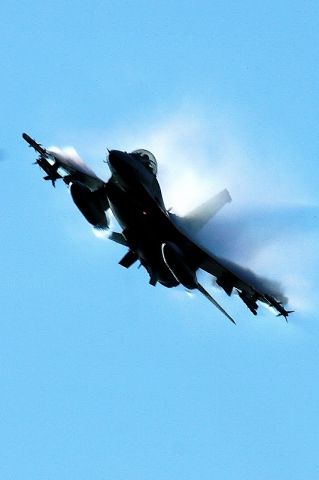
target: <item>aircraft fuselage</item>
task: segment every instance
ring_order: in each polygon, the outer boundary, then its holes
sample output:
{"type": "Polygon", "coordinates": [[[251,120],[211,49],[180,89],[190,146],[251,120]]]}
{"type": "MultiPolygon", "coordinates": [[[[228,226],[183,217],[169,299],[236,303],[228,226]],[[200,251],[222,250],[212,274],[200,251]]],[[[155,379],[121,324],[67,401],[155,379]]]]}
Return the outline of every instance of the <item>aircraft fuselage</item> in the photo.
{"type": "Polygon", "coordinates": [[[173,241],[176,234],[164,205],[160,188],[156,177],[130,155],[123,152],[110,151],[109,164],[112,176],[108,183],[107,194],[111,209],[116,219],[123,229],[123,233],[130,249],[136,253],[141,263],[147,270],[153,283],[157,281],[170,288],[179,284],[165,263],[162,252],[162,245],[168,241],[173,241]]]}

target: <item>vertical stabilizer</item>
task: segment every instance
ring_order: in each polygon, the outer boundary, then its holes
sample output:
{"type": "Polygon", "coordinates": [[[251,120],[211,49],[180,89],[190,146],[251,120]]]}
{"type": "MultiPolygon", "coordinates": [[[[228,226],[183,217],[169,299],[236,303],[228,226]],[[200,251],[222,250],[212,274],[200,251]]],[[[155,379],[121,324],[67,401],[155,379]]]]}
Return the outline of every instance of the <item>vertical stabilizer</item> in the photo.
{"type": "Polygon", "coordinates": [[[185,216],[179,219],[183,226],[189,230],[195,233],[204,227],[208,221],[216,215],[226,204],[231,202],[231,197],[227,189],[225,189],[201,205],[193,210],[185,216]]]}

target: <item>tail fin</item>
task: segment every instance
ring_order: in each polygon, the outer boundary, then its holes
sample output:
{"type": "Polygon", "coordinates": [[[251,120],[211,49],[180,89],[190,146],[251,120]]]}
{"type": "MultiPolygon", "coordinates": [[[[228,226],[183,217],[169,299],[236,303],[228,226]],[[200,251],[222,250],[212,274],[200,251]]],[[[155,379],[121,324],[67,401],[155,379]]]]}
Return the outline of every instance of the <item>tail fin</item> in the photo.
{"type": "Polygon", "coordinates": [[[205,226],[206,223],[212,218],[228,203],[232,201],[231,197],[227,189],[224,190],[193,210],[188,214],[181,218],[183,225],[189,230],[195,233],[205,226]]]}

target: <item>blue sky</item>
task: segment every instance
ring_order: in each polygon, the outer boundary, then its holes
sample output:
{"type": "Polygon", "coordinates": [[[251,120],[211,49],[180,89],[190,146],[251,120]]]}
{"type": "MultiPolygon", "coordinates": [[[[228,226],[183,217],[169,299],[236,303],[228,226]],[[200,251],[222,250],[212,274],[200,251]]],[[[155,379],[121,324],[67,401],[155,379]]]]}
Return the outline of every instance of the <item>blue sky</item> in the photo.
{"type": "Polygon", "coordinates": [[[205,479],[315,480],[319,477],[318,452],[318,334],[316,287],[318,280],[318,227],[319,7],[315,1],[221,2],[155,2],[133,1],[103,2],[5,2],[1,7],[1,136],[2,204],[0,379],[0,475],[2,479],[92,479],[96,480],[205,479]],[[106,167],[102,162],[107,148],[147,147],[157,156],[168,207],[179,208],[197,202],[227,186],[234,200],[205,233],[205,241],[215,235],[215,246],[259,272],[283,282],[296,312],[288,325],[263,308],[256,319],[235,298],[229,299],[217,292],[216,296],[237,320],[237,328],[229,324],[203,299],[196,295],[190,298],[181,290],[171,291],[149,287],[144,271],[118,267],[124,249],[96,237],[72,204],[62,184],[53,190],[31,164],[33,156],[20,137],[24,130],[46,145],[73,145],[90,165],[107,179],[106,167]],[[227,242],[216,239],[217,227],[229,233],[227,242]]]}

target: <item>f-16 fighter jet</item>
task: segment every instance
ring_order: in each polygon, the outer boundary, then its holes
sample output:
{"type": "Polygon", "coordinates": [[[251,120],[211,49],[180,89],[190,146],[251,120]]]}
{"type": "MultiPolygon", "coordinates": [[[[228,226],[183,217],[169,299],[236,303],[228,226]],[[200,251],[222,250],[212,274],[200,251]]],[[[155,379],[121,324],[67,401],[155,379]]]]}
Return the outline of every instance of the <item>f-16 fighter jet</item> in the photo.
{"type": "Polygon", "coordinates": [[[229,296],[233,293],[237,293],[239,297],[253,314],[257,315],[258,301],[271,307],[286,319],[291,312],[284,308],[285,299],[280,293],[276,294],[255,276],[247,278],[247,270],[233,263],[218,257],[202,246],[195,238],[195,234],[227,203],[231,201],[228,191],[224,190],[216,196],[184,217],[178,217],[166,209],[157,177],[157,161],[151,152],[141,149],[129,153],[117,150],[110,150],[106,158],[112,176],[106,182],[100,178],[82,161],[66,154],[58,153],[44,148],[24,132],[22,137],[39,155],[36,162],[45,173],[44,179],[51,181],[54,187],[57,180],[62,180],[69,188],[74,202],[87,221],[97,229],[109,229],[108,209],[112,212],[121,228],[122,232],[110,232],[109,238],[125,247],[127,251],[118,263],[127,269],[138,261],[147,271],[150,285],[160,284],[169,288],[181,285],[188,290],[197,290],[219,309],[232,323],[236,322],[198,281],[196,272],[201,269],[214,276],[217,284],[229,296]]]}

